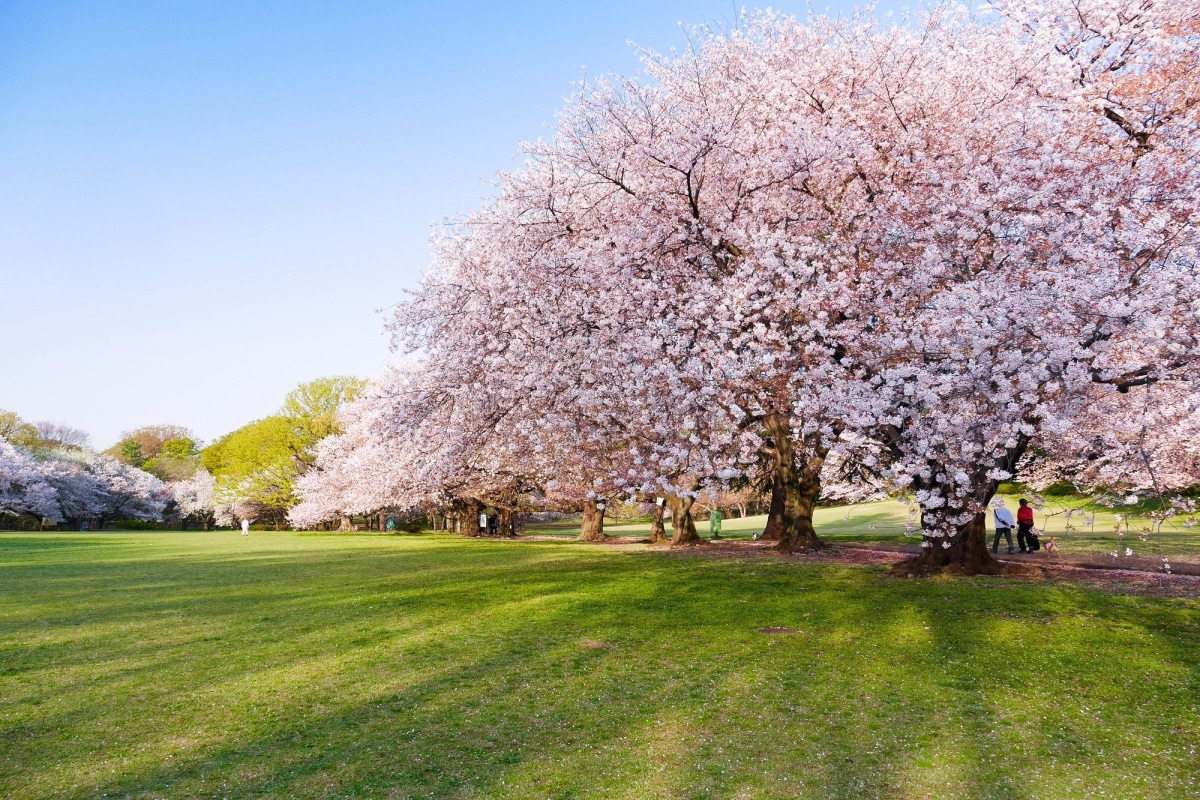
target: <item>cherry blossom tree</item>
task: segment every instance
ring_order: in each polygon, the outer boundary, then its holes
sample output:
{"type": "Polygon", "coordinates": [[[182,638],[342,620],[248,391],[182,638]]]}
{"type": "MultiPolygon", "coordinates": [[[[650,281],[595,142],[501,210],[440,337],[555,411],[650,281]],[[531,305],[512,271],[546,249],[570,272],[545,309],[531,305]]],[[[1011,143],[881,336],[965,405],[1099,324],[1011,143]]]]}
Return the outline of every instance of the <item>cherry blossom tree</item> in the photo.
{"type": "Polygon", "coordinates": [[[1168,496],[1200,485],[1200,383],[1174,376],[1124,393],[1112,386],[1098,385],[1075,402],[1073,425],[1059,436],[1035,438],[1028,456],[1018,466],[1018,478],[1039,491],[1058,483],[1068,482],[1078,491],[1092,493],[1146,494],[1158,497],[1165,504],[1168,496]]]}
{"type": "MultiPolygon", "coordinates": [[[[463,365],[447,371],[487,376],[471,384],[470,393],[520,427],[517,442],[536,442],[560,474],[575,465],[575,480],[552,480],[554,487],[570,483],[597,497],[622,493],[669,494],[678,544],[696,540],[687,510],[704,483],[737,477],[763,445],[755,427],[768,417],[762,398],[787,405],[776,384],[786,383],[787,366],[752,349],[756,337],[771,339],[761,318],[745,308],[774,295],[745,279],[758,262],[736,266],[744,251],[721,235],[736,213],[738,192],[748,197],[756,187],[734,187],[749,171],[724,162],[716,155],[758,130],[755,121],[706,107],[692,80],[707,67],[703,59],[678,64],[651,59],[658,87],[603,84],[586,88],[564,117],[556,143],[530,145],[528,168],[502,177],[499,198],[442,239],[437,264],[420,293],[398,313],[394,330],[404,345],[424,348],[432,361],[463,365]],[[747,339],[733,344],[722,326],[736,315],[735,330],[747,339]],[[755,298],[739,305],[749,290],[755,298]]],[[[731,92],[726,104],[748,103],[731,92]]]]}
{"type": "Polygon", "coordinates": [[[29,515],[49,522],[60,522],[61,517],[54,489],[39,470],[34,459],[14,447],[5,438],[0,438],[0,514],[19,516],[29,515]]]}
{"type": "Polygon", "coordinates": [[[402,511],[443,509],[462,519],[465,532],[474,533],[482,508],[491,505],[508,514],[522,506],[519,498],[533,488],[528,477],[511,472],[483,443],[488,429],[471,416],[486,410],[464,401],[456,403],[442,375],[411,365],[406,369],[392,368],[341,413],[346,432],[326,439],[319,446],[315,469],[300,478],[298,489],[302,502],[293,509],[288,519],[301,528],[386,509],[402,511]]]}
{"type": "Polygon", "coordinates": [[[959,9],[937,9],[913,27],[883,29],[863,19],[799,21],[770,13],[749,18],[743,30],[704,39],[678,59],[645,54],[646,82],[616,79],[585,85],[563,113],[554,140],[529,144],[525,168],[500,176],[496,195],[483,209],[443,229],[433,268],[391,323],[397,348],[420,355],[420,365],[386,379],[320,459],[308,496],[314,515],[389,503],[516,501],[523,494],[581,504],[586,537],[601,536],[600,498],[670,496],[678,545],[696,540],[688,509],[700,493],[741,479],[770,477],[773,498],[768,532],[786,548],[819,544],[811,519],[830,449],[912,493],[922,507],[926,547],[918,569],[995,570],[983,544],[983,508],[1037,435],[1062,435],[1076,422],[1075,400],[1097,383],[1127,389],[1161,380],[1196,357],[1196,4],[1086,0],[1037,3],[999,2],[1000,18],[978,22],[959,9]]]}
{"type": "Polygon", "coordinates": [[[104,507],[104,490],[100,481],[86,468],[86,464],[81,458],[50,457],[39,462],[39,470],[54,490],[62,521],[72,528],[99,517],[104,507]]]}
{"type": "Polygon", "coordinates": [[[107,455],[93,455],[85,461],[86,469],[98,487],[96,495],[100,502],[94,514],[101,528],[108,520],[119,519],[157,520],[161,519],[169,494],[164,483],[156,477],[107,455]]]}
{"type": "Polygon", "coordinates": [[[102,527],[109,521],[125,519],[160,520],[170,494],[161,480],[143,471],[120,462],[110,456],[71,450],[58,450],[43,455],[37,463],[37,469],[53,489],[58,509],[57,518],[74,527],[86,522],[102,527]]]}
{"type": "Polygon", "coordinates": [[[215,520],[213,503],[216,480],[207,470],[200,468],[190,478],[167,484],[176,508],[176,512],[182,521],[195,520],[208,530],[215,520]]]}
{"type": "MultiPolygon", "coordinates": [[[[1007,7],[1014,16],[1003,51],[1025,78],[1010,90],[988,130],[994,145],[980,154],[976,140],[962,154],[959,180],[931,181],[923,201],[901,210],[927,222],[904,244],[911,262],[926,264],[926,289],[909,280],[905,328],[867,337],[868,345],[885,345],[863,360],[891,365],[870,377],[882,403],[874,414],[895,424],[886,431],[898,484],[911,486],[922,506],[927,548],[916,567],[994,570],[983,544],[983,510],[999,481],[1011,475],[1034,434],[1061,436],[1073,425],[1071,399],[1086,394],[1094,381],[1127,388],[1159,379],[1196,359],[1196,206],[1197,187],[1195,2],[1177,4],[1081,2],[1007,7]],[[1176,13],[1186,5],[1193,25],[1190,44],[1176,13]],[[1012,125],[1012,106],[1026,109],[1012,125]],[[1175,57],[1192,66],[1180,73],[1175,57]]],[[[959,103],[942,111],[968,117],[984,112],[959,103]]]]}

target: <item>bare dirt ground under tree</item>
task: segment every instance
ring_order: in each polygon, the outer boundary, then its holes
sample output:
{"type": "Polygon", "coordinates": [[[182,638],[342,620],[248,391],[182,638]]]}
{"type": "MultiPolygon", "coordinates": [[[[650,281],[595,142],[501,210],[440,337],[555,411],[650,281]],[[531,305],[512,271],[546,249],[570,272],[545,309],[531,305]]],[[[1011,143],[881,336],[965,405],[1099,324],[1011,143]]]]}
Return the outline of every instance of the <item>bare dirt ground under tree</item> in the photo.
{"type": "MultiPolygon", "coordinates": [[[[1005,577],[1023,580],[1062,580],[1085,584],[1115,592],[1164,597],[1200,597],[1200,564],[1189,562],[1170,562],[1170,572],[1164,571],[1161,559],[1125,557],[1118,560],[1105,556],[1050,554],[1039,551],[1032,554],[1000,554],[995,557],[1005,565],[1005,577]]],[[[801,562],[837,563],[849,565],[890,567],[896,577],[907,577],[894,569],[919,553],[920,545],[900,545],[885,543],[838,543],[818,551],[806,551],[784,554],[777,551],[774,542],[743,540],[706,541],[694,547],[673,549],[668,545],[649,545],[643,540],[611,536],[602,546],[620,547],[639,545],[648,550],[670,552],[682,557],[735,558],[759,558],[801,562]]],[[[557,537],[527,536],[522,538],[562,541],[557,537]]]]}

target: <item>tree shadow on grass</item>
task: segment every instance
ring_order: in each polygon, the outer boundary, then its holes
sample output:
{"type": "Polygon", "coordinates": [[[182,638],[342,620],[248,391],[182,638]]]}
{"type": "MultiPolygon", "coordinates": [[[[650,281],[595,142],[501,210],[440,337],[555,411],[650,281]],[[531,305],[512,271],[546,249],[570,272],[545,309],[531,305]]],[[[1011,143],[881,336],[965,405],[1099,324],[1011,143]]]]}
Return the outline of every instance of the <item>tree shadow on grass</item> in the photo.
{"type": "MultiPolygon", "coordinates": [[[[161,572],[176,565],[166,561],[143,573],[146,587],[110,613],[123,625],[162,607],[185,609],[180,638],[164,648],[162,634],[103,648],[97,635],[74,656],[107,655],[130,666],[102,673],[37,736],[2,746],[10,796],[35,796],[36,777],[75,771],[80,789],[61,788],[61,796],[227,797],[587,797],[607,793],[628,797],[1020,797],[1037,793],[1028,764],[999,768],[986,757],[1009,748],[1025,724],[1007,714],[1022,695],[992,688],[1017,683],[1022,669],[1038,666],[1061,684],[1069,679],[1052,654],[1073,642],[1044,627],[1034,657],[1021,657],[1024,627],[1044,613],[1079,615],[1088,625],[1097,618],[1096,598],[1048,587],[985,580],[913,581],[886,578],[877,570],[766,562],[595,557],[596,551],[472,548],[466,557],[366,557],[354,567],[339,555],[296,554],[297,568],[272,577],[250,565],[204,564],[171,589],[161,572]],[[131,708],[108,708],[113,693],[140,691],[159,683],[158,694],[131,708]],[[82,735],[115,752],[63,751],[65,739],[82,735]],[[195,637],[213,619],[226,639],[211,643],[195,637]],[[103,725],[127,728],[144,725],[128,737],[103,737],[103,725]],[[102,777],[102,759],[125,759],[116,777],[102,777]],[[796,634],[769,637],[755,631],[766,626],[786,626],[796,634]],[[220,710],[201,714],[173,693],[220,710]],[[227,578],[213,587],[214,570],[227,578]]],[[[1101,675],[1109,662],[1081,652],[1067,661],[1077,674],[1101,675]]],[[[1083,752],[1096,735],[1077,730],[1080,768],[1096,765],[1083,752]]],[[[1182,621],[1163,614],[1154,637],[1164,637],[1182,621]]],[[[1116,619],[1131,626],[1138,617],[1136,603],[1116,619]]],[[[1121,696],[1117,710],[1132,712],[1135,700],[1121,696]]],[[[1125,722],[1122,735],[1138,735],[1142,728],[1125,722]]]]}
{"type": "MultiPolygon", "coordinates": [[[[316,675],[297,654],[266,650],[223,668],[209,666],[185,688],[196,697],[218,702],[231,684],[243,680],[242,696],[229,698],[228,718],[206,733],[193,731],[196,721],[177,709],[161,709],[163,730],[199,743],[151,766],[142,756],[122,779],[101,781],[78,795],[143,796],[296,796],[373,794],[455,796],[527,796],[548,785],[585,797],[597,786],[654,785],[649,749],[663,753],[667,796],[686,796],[711,783],[717,793],[760,784],[771,797],[777,775],[707,774],[705,765],[715,760],[710,739],[725,737],[721,718],[710,716],[726,689],[754,669],[764,676],[748,699],[752,707],[765,702],[795,659],[752,630],[779,612],[735,609],[732,624],[729,603],[754,596],[758,588],[740,577],[734,591],[722,570],[680,568],[675,562],[601,564],[588,559],[514,577],[494,570],[455,585],[384,589],[395,601],[414,591],[439,613],[426,613],[418,627],[441,635],[399,639],[396,650],[380,652],[380,642],[337,640],[348,656],[335,669],[316,675]],[[286,668],[289,662],[322,686],[296,703],[287,693],[302,686],[265,686],[258,710],[251,692],[257,675],[286,668]],[[458,621],[437,632],[442,608],[454,604],[458,621]]],[[[33,772],[62,767],[87,773],[100,753],[58,759],[31,742],[7,753],[33,772]]],[[[318,593],[304,603],[293,595],[263,611],[290,620],[331,602],[318,593]]],[[[55,729],[77,732],[105,711],[98,696],[94,707],[53,719],[55,729]]],[[[772,732],[748,718],[735,746],[747,752],[772,732]]],[[[161,663],[113,679],[113,683],[149,684],[167,668],[161,663]]],[[[784,593],[796,583],[822,583],[793,569],[775,578],[784,593]]],[[[119,748],[164,752],[146,733],[119,748]]],[[[292,640],[315,629],[292,624],[282,638],[292,640]]],[[[778,774],[795,776],[805,769],[789,763],[778,774]]],[[[114,688],[98,684],[89,688],[101,697],[114,688]]],[[[184,690],[184,678],[174,674],[172,690],[184,690]]],[[[342,626],[362,621],[345,615],[342,626]]]]}
{"type": "MultiPolygon", "coordinates": [[[[706,709],[739,669],[750,665],[754,652],[771,646],[750,631],[740,632],[742,658],[724,659],[700,673],[694,663],[675,664],[661,680],[637,679],[637,671],[663,654],[663,646],[612,620],[621,613],[594,600],[580,601],[573,612],[550,614],[537,623],[518,619],[490,631],[491,654],[471,661],[452,643],[429,643],[426,663],[442,663],[442,670],[404,690],[385,694],[338,712],[295,719],[271,733],[213,749],[199,758],[97,788],[111,796],[183,796],[215,790],[237,797],[271,796],[366,795],[457,797],[544,796],[590,796],[603,788],[625,789],[647,780],[648,750],[665,735],[673,745],[680,736],[688,752],[674,754],[662,796],[691,796],[705,782],[720,796],[745,776],[710,777],[701,762],[711,759],[708,735],[716,722],[706,709]],[[594,632],[592,637],[578,639],[580,628],[594,632]]],[[[669,652],[679,660],[681,647],[713,651],[724,643],[703,635],[703,617],[697,626],[677,625],[669,652]]],[[[752,747],[754,738],[739,743],[752,747]]]]}
{"type": "MultiPolygon", "coordinates": [[[[1166,733],[1196,682],[1171,683],[1154,677],[1145,667],[1171,657],[1186,667],[1175,672],[1193,675],[1200,658],[1200,644],[1195,636],[1185,645],[1178,635],[1185,621],[1167,614],[1161,601],[1140,599],[1121,605],[1109,594],[1057,582],[1038,584],[982,578],[969,580],[945,579],[929,584],[936,594],[941,586],[954,598],[947,609],[928,614],[942,669],[936,684],[952,688],[961,705],[961,728],[971,733],[964,741],[990,743],[970,761],[978,767],[990,762],[992,781],[998,773],[1009,788],[1009,795],[1072,796],[1104,790],[1111,796],[1184,797],[1193,787],[1188,757],[1166,733]],[[973,585],[986,589],[965,602],[958,592],[973,585]]],[[[1193,743],[1200,732],[1192,727],[1193,743]]]]}

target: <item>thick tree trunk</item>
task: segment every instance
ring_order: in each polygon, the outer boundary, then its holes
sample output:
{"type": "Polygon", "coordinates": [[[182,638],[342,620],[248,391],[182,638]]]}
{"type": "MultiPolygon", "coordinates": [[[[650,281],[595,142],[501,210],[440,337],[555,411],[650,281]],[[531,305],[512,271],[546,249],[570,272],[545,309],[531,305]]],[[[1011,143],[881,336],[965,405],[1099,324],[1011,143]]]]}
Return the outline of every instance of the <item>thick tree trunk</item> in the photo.
{"type": "Polygon", "coordinates": [[[786,515],[790,520],[790,525],[777,546],[780,551],[790,552],[799,549],[820,549],[826,545],[816,533],[813,523],[813,514],[820,495],[820,473],[828,450],[819,446],[806,462],[804,468],[794,472],[794,480],[787,481],[785,494],[786,515]]]}
{"type": "Polygon", "coordinates": [[[780,470],[777,465],[773,470],[770,505],[768,511],[768,520],[760,539],[770,541],[782,541],[790,524],[785,515],[786,509],[786,490],[780,470]]]}
{"type": "MultiPolygon", "coordinates": [[[[921,555],[896,565],[892,571],[897,574],[921,574],[948,573],[969,575],[984,574],[1003,574],[1006,567],[992,557],[988,549],[986,525],[987,510],[1000,482],[991,474],[994,468],[1013,474],[1030,441],[1030,437],[1023,434],[1018,436],[1014,444],[1006,448],[1002,456],[992,461],[982,461],[976,465],[970,480],[970,495],[955,502],[957,506],[945,506],[934,509],[922,508],[922,527],[925,532],[942,532],[942,536],[924,536],[921,555]],[[953,521],[964,518],[968,520],[961,524],[953,521]],[[965,517],[966,512],[972,512],[969,518],[965,517]]],[[[928,464],[932,473],[947,471],[942,464],[930,460],[928,464]]],[[[913,489],[925,488],[914,481],[913,489]]]]}
{"type": "Polygon", "coordinates": [[[597,500],[585,500],[583,504],[580,536],[577,541],[590,542],[606,541],[607,536],[603,530],[603,513],[597,506],[597,500]]]}
{"type": "Polygon", "coordinates": [[[829,449],[817,446],[799,468],[797,454],[790,437],[790,423],[783,414],[771,413],[763,423],[773,445],[774,467],[771,504],[767,526],[761,538],[771,541],[778,541],[777,550],[790,552],[800,549],[816,549],[824,547],[813,526],[812,518],[820,493],[820,472],[829,449]]]}
{"type": "Polygon", "coordinates": [[[695,498],[685,496],[670,498],[672,515],[673,536],[671,542],[672,547],[691,546],[700,544],[702,540],[699,536],[690,511],[695,498]]]}
{"type": "Polygon", "coordinates": [[[498,535],[504,537],[513,537],[514,535],[512,524],[512,510],[505,508],[500,508],[498,513],[499,521],[497,529],[498,535]]]}
{"type": "Polygon", "coordinates": [[[925,537],[920,555],[896,566],[895,571],[902,573],[907,572],[915,574],[950,573],[968,575],[986,574],[993,575],[1003,573],[1003,565],[991,556],[987,545],[986,512],[979,512],[970,521],[958,527],[951,537],[925,537]]]}
{"type": "Polygon", "coordinates": [[[655,503],[651,527],[649,542],[657,544],[669,541],[665,534],[664,515],[666,505],[665,501],[661,504],[655,503]]]}
{"type": "Polygon", "coordinates": [[[343,514],[341,516],[338,531],[341,532],[351,532],[355,530],[350,516],[343,514]]]}
{"type": "Polygon", "coordinates": [[[478,500],[472,499],[467,499],[463,504],[463,523],[462,530],[465,535],[469,537],[480,537],[484,532],[480,530],[479,518],[483,510],[483,506],[478,500]]]}

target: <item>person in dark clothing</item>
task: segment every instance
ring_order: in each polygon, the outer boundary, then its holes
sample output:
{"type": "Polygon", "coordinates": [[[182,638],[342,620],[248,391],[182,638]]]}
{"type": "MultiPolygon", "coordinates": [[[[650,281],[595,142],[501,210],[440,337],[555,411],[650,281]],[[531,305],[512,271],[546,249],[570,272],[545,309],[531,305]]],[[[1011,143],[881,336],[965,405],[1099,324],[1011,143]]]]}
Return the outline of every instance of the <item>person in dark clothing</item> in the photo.
{"type": "Polygon", "coordinates": [[[1034,511],[1025,498],[1020,498],[1017,516],[1018,531],[1017,540],[1019,551],[1023,553],[1034,551],[1037,547],[1032,531],[1034,524],[1034,511]]]}

